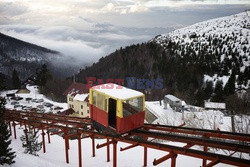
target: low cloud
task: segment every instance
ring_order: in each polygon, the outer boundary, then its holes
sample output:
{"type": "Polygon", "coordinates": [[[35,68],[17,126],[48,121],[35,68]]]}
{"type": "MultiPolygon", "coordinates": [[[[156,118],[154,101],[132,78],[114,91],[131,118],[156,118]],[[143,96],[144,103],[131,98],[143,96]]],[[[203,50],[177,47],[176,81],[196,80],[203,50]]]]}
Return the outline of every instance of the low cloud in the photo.
{"type": "MultiPolygon", "coordinates": [[[[84,65],[89,65],[93,63],[98,61],[100,58],[105,56],[119,48],[132,44],[143,42],[150,39],[155,35],[145,35],[145,31],[149,30],[150,32],[154,32],[154,29],[143,29],[133,28],[117,27],[111,24],[107,23],[97,23],[88,19],[88,21],[92,23],[92,30],[82,31],[83,30],[78,30],[72,27],[64,26],[43,27],[27,25],[18,24],[14,25],[0,25],[0,31],[5,34],[22,40],[28,42],[53,50],[58,51],[65,56],[62,61],[66,64],[78,66],[79,68],[83,68],[84,65]]],[[[165,32],[163,28],[160,32],[165,32]]]]}
{"type": "Polygon", "coordinates": [[[22,3],[16,2],[0,2],[0,15],[10,16],[14,16],[26,13],[27,11],[28,13],[28,7],[22,3]]]}
{"type": "Polygon", "coordinates": [[[65,60],[71,60],[63,62],[70,65],[75,64],[76,66],[87,65],[85,64],[90,64],[97,61],[100,57],[104,56],[105,52],[105,46],[95,47],[93,47],[98,45],[99,44],[89,42],[85,42],[81,40],[72,38],[69,34],[74,35],[75,32],[65,31],[65,29],[59,29],[58,32],[60,32],[61,36],[63,36],[61,32],[65,32],[64,37],[57,37],[57,34],[53,33],[53,30],[55,33],[55,27],[54,29],[50,29],[40,28],[29,26],[23,26],[23,27],[19,25],[17,29],[15,27],[1,27],[1,32],[8,35],[40,46],[45,47],[52,50],[58,51],[65,56],[65,60]]]}

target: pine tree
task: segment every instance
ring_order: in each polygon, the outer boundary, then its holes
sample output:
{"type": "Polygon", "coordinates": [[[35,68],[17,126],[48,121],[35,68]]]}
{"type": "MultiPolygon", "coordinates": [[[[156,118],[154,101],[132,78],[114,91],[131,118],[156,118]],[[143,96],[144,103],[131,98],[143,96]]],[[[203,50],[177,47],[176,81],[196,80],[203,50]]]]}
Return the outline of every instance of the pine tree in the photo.
{"type": "Polygon", "coordinates": [[[48,70],[46,65],[44,63],[44,66],[43,64],[41,69],[37,74],[37,84],[40,86],[45,86],[45,85],[47,81],[51,76],[49,70],[48,70]]]}
{"type": "Polygon", "coordinates": [[[207,98],[208,100],[211,96],[213,92],[213,82],[211,81],[207,81],[206,84],[206,86],[204,90],[206,100],[207,98]]]}
{"type": "Polygon", "coordinates": [[[224,100],[223,95],[223,82],[220,80],[219,79],[216,83],[214,92],[215,94],[213,98],[212,97],[212,101],[217,102],[222,102],[224,100]]]}
{"type": "Polygon", "coordinates": [[[233,68],[232,71],[232,73],[226,85],[225,86],[224,91],[225,95],[228,95],[226,96],[233,94],[235,91],[235,83],[236,79],[235,72],[235,68],[233,68]]]}
{"type": "Polygon", "coordinates": [[[12,85],[14,89],[19,89],[21,86],[21,82],[18,75],[17,71],[14,69],[12,75],[12,85]]]}
{"type": "Polygon", "coordinates": [[[24,153],[33,155],[38,156],[37,151],[41,150],[42,146],[42,142],[38,142],[38,140],[37,140],[39,136],[37,135],[38,131],[35,132],[35,133],[31,130],[32,131],[28,131],[26,128],[24,131],[23,129],[24,133],[25,134],[20,137],[20,138],[22,142],[22,145],[25,149],[24,153]]]}
{"type": "Polygon", "coordinates": [[[4,107],[5,103],[5,99],[1,97],[0,98],[0,165],[6,164],[10,164],[8,165],[15,163],[14,159],[15,157],[15,152],[10,151],[13,150],[8,146],[11,144],[11,140],[8,138],[11,136],[9,130],[8,131],[8,126],[3,116],[4,116],[5,109],[4,107]]]}
{"type": "Polygon", "coordinates": [[[4,79],[2,75],[1,74],[0,72],[0,90],[3,90],[4,88],[4,79]]]}

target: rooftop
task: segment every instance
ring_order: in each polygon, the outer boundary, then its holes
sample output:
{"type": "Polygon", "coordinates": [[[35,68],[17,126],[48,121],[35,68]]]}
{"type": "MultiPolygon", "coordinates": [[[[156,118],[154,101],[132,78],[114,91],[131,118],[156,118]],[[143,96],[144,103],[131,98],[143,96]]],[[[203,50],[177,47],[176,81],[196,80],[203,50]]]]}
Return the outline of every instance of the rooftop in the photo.
{"type": "Polygon", "coordinates": [[[226,109],[226,104],[224,103],[208,102],[205,102],[204,107],[208,109],[226,109]]]}
{"type": "Polygon", "coordinates": [[[85,101],[86,99],[87,97],[88,99],[88,94],[76,94],[74,98],[72,99],[79,101],[85,101]]]}
{"type": "Polygon", "coordinates": [[[86,84],[78,83],[74,82],[76,83],[72,83],[68,89],[64,92],[64,95],[72,94],[70,95],[74,96],[78,94],[85,94],[89,92],[89,90],[87,88],[86,84]]]}
{"type": "Polygon", "coordinates": [[[111,83],[107,83],[109,84],[104,84],[91,87],[97,91],[112,97],[119,99],[124,100],[134,97],[143,96],[144,94],[138,91],[132,89],[126,88],[126,87],[111,83]]]}

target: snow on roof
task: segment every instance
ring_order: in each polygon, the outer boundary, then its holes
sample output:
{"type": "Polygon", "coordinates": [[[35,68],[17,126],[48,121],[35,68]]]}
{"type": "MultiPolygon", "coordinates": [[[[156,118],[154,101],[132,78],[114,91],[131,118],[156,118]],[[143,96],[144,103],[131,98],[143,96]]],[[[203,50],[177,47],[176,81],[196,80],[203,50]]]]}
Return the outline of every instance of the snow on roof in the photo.
{"type": "Polygon", "coordinates": [[[226,104],[225,103],[221,103],[209,102],[205,102],[204,106],[205,108],[214,109],[226,109],[226,104]]]}
{"type": "Polygon", "coordinates": [[[98,86],[93,86],[92,89],[94,89],[99,92],[103,93],[109,96],[123,100],[130,99],[128,98],[136,97],[144,95],[144,94],[138,91],[127,88],[126,87],[111,83],[106,83],[108,84],[96,85],[98,86]]]}
{"type": "Polygon", "coordinates": [[[167,98],[172,101],[182,101],[176,97],[172,95],[165,95],[165,98],[167,98]]]}
{"type": "Polygon", "coordinates": [[[185,101],[182,101],[182,106],[186,106],[187,105],[185,101]]]}
{"type": "Polygon", "coordinates": [[[85,100],[88,96],[88,94],[76,94],[74,98],[72,99],[74,100],[81,101],[85,101],[85,100]]]}

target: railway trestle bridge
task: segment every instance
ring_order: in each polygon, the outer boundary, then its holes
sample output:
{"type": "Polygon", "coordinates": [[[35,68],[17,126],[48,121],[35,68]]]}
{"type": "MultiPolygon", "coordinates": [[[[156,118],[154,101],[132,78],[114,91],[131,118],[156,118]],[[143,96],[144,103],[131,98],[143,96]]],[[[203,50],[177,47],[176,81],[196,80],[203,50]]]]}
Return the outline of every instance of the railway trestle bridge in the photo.
{"type": "Polygon", "coordinates": [[[245,167],[249,166],[250,160],[241,158],[234,156],[237,152],[248,154],[250,154],[250,135],[248,134],[235,133],[216,130],[210,130],[190,128],[181,126],[170,126],[154,124],[146,124],[142,127],[122,135],[115,135],[110,133],[98,132],[94,129],[91,118],[84,118],[65,116],[55,114],[10,110],[7,109],[5,113],[5,120],[8,121],[11,134],[13,134],[16,140],[16,125],[24,126],[26,129],[41,130],[42,140],[43,152],[46,153],[45,135],[50,144],[50,135],[62,134],[65,142],[65,153],[66,163],[69,163],[69,138],[76,138],[78,141],[78,153],[79,167],[82,167],[82,151],[81,140],[85,138],[91,138],[92,142],[92,156],[95,157],[95,149],[98,149],[106,147],[107,151],[107,161],[110,162],[110,145],[113,145],[113,167],[117,167],[117,142],[129,143],[130,145],[119,150],[124,151],[139,146],[144,147],[143,157],[143,166],[146,167],[148,162],[147,158],[148,148],[164,151],[166,151],[166,155],[153,161],[153,165],[157,165],[171,158],[171,167],[176,167],[176,160],[178,155],[183,155],[202,159],[202,163],[201,166],[208,167],[221,163],[238,166],[245,167]],[[231,151],[230,155],[208,152],[209,148],[214,148],[231,151]],[[171,141],[184,143],[183,147],[167,144],[163,141],[171,141]],[[106,139],[106,142],[101,144],[95,144],[95,138],[102,138],[106,139]],[[194,146],[201,146],[202,149],[195,149],[194,146]]]}

